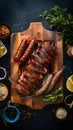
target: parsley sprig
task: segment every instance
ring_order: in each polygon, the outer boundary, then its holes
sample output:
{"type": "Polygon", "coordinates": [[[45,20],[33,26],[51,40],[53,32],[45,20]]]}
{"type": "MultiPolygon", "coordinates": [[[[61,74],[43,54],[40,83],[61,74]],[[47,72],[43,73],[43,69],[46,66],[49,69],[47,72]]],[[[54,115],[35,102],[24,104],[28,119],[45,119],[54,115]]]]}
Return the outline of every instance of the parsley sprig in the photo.
{"type": "Polygon", "coordinates": [[[61,32],[62,36],[62,37],[65,41],[65,43],[73,43],[73,15],[67,12],[67,8],[64,8],[64,9],[57,5],[56,5],[49,10],[50,11],[46,10],[41,14],[39,16],[44,19],[46,19],[46,21],[48,21],[50,29],[55,29],[53,30],[57,31],[61,32]]]}

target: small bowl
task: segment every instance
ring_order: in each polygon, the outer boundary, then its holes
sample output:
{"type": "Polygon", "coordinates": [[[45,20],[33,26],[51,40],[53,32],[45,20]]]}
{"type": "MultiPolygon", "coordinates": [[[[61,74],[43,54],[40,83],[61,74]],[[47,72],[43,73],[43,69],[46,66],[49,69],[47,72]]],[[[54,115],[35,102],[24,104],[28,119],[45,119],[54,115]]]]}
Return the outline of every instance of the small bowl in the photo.
{"type": "Polygon", "coordinates": [[[11,31],[10,27],[4,24],[3,24],[1,25],[0,26],[0,38],[3,39],[7,38],[9,35],[10,37],[11,31]]]}
{"type": "Polygon", "coordinates": [[[7,49],[1,40],[0,41],[0,59],[2,57],[7,53],[7,49]]]}
{"type": "Polygon", "coordinates": [[[20,117],[21,113],[19,109],[15,106],[14,105],[10,105],[6,107],[3,109],[3,119],[8,123],[14,123],[18,121],[20,117]]]}
{"type": "Polygon", "coordinates": [[[57,118],[61,120],[64,120],[67,116],[67,110],[66,109],[62,107],[59,107],[57,108],[55,113],[57,118]]]}
{"type": "Polygon", "coordinates": [[[1,67],[0,68],[0,80],[2,80],[6,78],[7,74],[7,72],[5,68],[1,67]]]}
{"type": "Polygon", "coordinates": [[[66,83],[66,88],[71,92],[73,92],[73,74],[72,74],[67,78],[66,83]]]}
{"type": "Polygon", "coordinates": [[[8,94],[8,88],[5,84],[1,83],[0,84],[0,101],[3,101],[7,98],[8,94]]]}
{"type": "Polygon", "coordinates": [[[71,105],[73,101],[73,95],[71,94],[69,95],[67,95],[64,99],[64,103],[69,106],[71,106],[71,105]]]}

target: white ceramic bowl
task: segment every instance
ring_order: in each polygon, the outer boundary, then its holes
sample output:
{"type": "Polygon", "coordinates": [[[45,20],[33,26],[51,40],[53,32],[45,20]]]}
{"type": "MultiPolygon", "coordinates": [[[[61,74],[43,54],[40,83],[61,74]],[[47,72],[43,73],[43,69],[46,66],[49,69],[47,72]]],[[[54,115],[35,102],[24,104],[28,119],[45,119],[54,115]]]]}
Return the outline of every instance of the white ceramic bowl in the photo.
{"type": "Polygon", "coordinates": [[[4,67],[0,67],[0,81],[6,78],[7,74],[7,72],[5,68],[4,67]]]}
{"type": "Polygon", "coordinates": [[[67,110],[66,109],[62,107],[58,107],[56,110],[56,114],[55,112],[57,118],[61,120],[64,120],[67,116],[67,110]]]}

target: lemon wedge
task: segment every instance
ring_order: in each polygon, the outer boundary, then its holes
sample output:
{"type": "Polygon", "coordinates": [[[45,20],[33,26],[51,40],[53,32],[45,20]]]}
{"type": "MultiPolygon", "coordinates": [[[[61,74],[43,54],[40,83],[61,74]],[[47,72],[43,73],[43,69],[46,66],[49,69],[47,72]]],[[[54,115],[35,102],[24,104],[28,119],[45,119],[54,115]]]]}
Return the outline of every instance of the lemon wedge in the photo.
{"type": "Polygon", "coordinates": [[[66,86],[69,91],[73,92],[73,74],[70,76],[69,76],[66,82],[66,86]]]}
{"type": "Polygon", "coordinates": [[[71,53],[73,56],[73,45],[71,49],[71,53]]]}
{"type": "Polygon", "coordinates": [[[5,50],[4,46],[1,46],[0,49],[0,57],[3,56],[3,55],[5,51],[5,50]]]}
{"type": "Polygon", "coordinates": [[[0,59],[2,57],[7,53],[7,49],[1,40],[0,41],[0,59]]]}

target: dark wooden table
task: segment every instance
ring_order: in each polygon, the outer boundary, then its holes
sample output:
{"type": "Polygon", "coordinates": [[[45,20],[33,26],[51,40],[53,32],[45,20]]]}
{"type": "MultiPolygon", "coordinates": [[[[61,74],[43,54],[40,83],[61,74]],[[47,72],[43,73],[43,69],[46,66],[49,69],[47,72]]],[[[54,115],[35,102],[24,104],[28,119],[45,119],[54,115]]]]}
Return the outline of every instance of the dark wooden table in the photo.
{"type": "MultiPolygon", "coordinates": [[[[42,1],[36,0],[11,0],[5,1],[7,0],[1,0],[0,3],[0,25],[3,24],[4,24],[8,25],[11,29],[11,31],[12,33],[21,32],[27,29],[30,23],[33,22],[42,22],[45,28],[49,30],[49,26],[47,22],[39,17],[39,13],[40,15],[44,10],[48,10],[55,5],[59,5],[64,8],[68,8],[68,11],[73,14],[73,1],[71,0],[64,1],[64,0],[43,0],[42,1]]],[[[5,123],[1,117],[0,118],[0,129],[3,128],[22,128],[25,130],[36,130],[34,129],[41,130],[39,129],[53,130],[51,129],[58,130],[69,129],[73,128],[73,108],[71,108],[71,109],[62,102],[62,103],[55,105],[50,105],[46,107],[41,110],[33,110],[26,106],[18,105],[18,106],[22,113],[21,116],[20,120],[16,123],[12,124],[5,123]],[[63,107],[62,106],[66,108],[68,112],[68,115],[66,119],[61,121],[56,118],[55,113],[56,108],[61,107],[63,107]],[[24,116],[24,109],[28,116],[25,119],[24,116]]],[[[7,72],[7,77],[2,82],[6,84],[8,86],[9,92],[8,98],[3,102],[0,102],[0,111],[5,107],[10,99],[11,93],[11,84],[9,80],[10,72],[10,49],[11,37],[2,40],[5,45],[6,46],[8,51],[6,55],[1,59],[0,60],[0,66],[2,66],[6,68],[7,72]]],[[[65,96],[72,93],[66,89],[66,81],[69,75],[73,74],[73,60],[67,57],[66,52],[66,45],[64,44],[63,43],[64,47],[64,65],[66,65],[66,69],[64,71],[64,96],[65,96]]]]}

